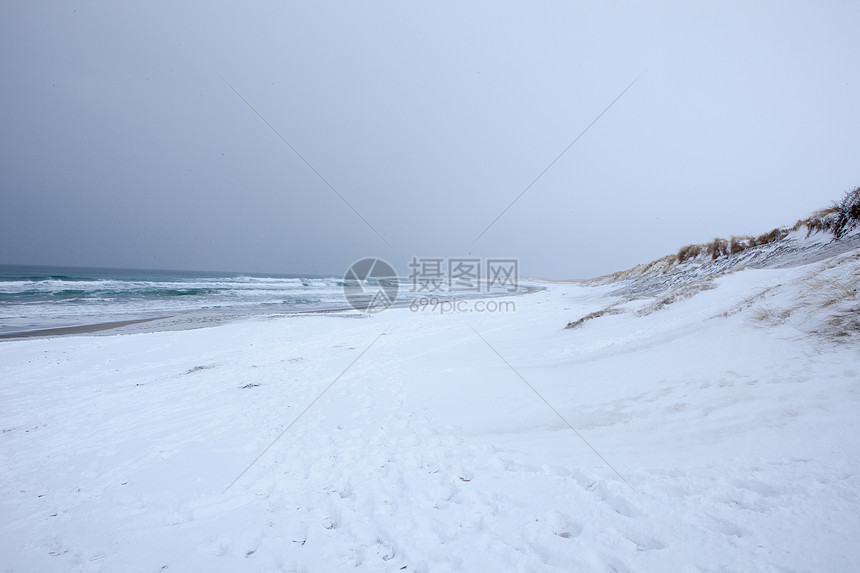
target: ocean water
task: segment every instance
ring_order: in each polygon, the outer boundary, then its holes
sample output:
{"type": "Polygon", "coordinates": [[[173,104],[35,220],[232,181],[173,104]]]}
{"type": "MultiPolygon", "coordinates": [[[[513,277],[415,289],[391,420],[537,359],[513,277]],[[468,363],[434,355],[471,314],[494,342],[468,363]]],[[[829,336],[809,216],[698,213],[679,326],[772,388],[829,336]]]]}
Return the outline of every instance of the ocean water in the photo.
{"type": "Polygon", "coordinates": [[[118,269],[49,267],[0,265],[0,334],[114,321],[192,313],[273,313],[344,308],[349,307],[343,292],[342,277],[331,277],[118,269]]]}

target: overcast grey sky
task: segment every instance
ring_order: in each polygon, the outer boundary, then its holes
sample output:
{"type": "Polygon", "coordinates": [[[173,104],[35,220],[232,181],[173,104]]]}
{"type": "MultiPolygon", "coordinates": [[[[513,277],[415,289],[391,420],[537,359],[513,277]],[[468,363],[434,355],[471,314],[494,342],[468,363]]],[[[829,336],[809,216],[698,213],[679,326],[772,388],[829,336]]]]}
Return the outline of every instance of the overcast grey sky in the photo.
{"type": "Polygon", "coordinates": [[[685,244],[733,234],[762,233],[824,206],[860,182],[860,51],[856,46],[860,2],[736,2],[620,3],[534,2],[206,2],[6,2],[0,26],[0,263],[340,274],[357,258],[379,255],[405,274],[411,256],[518,256],[521,273],[561,278],[594,276],[652,260],[685,244]],[[637,76],[640,80],[470,249],[473,239],[637,76]],[[222,80],[222,76],[293,145],[390,244],[390,248],[316,176],[222,80]]]}

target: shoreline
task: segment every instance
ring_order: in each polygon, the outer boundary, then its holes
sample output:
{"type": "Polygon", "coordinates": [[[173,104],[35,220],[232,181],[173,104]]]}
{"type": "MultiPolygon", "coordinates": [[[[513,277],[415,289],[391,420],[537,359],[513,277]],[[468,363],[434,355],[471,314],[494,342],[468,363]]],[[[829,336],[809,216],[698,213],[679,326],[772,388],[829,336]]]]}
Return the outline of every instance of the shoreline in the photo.
{"type": "MultiPolygon", "coordinates": [[[[344,313],[343,317],[361,317],[369,314],[347,306],[342,307],[310,309],[285,312],[262,311],[258,312],[216,312],[194,311],[180,314],[93,323],[61,327],[38,329],[20,332],[0,333],[0,342],[38,338],[93,334],[100,335],[131,334],[185,330],[191,330],[216,326],[244,318],[298,316],[321,314],[328,315],[344,313]]],[[[535,285],[522,285],[522,292],[512,293],[487,294],[479,297],[466,297],[472,300],[478,300],[508,296],[519,296],[537,293],[546,290],[547,286],[535,285]]],[[[392,304],[388,309],[409,307],[413,300],[402,300],[392,304]]],[[[438,296],[439,300],[457,299],[457,296],[438,296]]]]}

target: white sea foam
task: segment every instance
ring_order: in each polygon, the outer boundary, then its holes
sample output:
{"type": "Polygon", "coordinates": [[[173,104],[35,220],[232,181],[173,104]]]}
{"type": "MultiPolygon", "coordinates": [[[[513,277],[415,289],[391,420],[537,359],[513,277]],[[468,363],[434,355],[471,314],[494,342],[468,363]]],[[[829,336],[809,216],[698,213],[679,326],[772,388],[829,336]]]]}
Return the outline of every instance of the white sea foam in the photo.
{"type": "Polygon", "coordinates": [[[340,279],[334,277],[324,278],[231,276],[191,276],[187,273],[158,272],[156,277],[146,277],[154,280],[142,280],[132,271],[49,269],[34,270],[28,267],[6,268],[0,277],[0,333],[167,315],[195,311],[242,312],[269,311],[276,306],[281,313],[346,306],[340,279]]]}

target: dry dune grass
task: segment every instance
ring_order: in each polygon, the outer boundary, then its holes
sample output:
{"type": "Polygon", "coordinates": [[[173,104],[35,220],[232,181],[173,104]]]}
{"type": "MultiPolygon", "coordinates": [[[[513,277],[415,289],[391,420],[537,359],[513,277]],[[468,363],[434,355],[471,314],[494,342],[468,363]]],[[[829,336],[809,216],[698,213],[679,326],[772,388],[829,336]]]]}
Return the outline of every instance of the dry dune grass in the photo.
{"type": "Polygon", "coordinates": [[[618,308],[608,307],[607,308],[597,311],[591,313],[582,317],[578,320],[569,322],[565,327],[567,329],[571,329],[576,328],[588,321],[606,315],[618,314],[622,311],[618,308]]]}
{"type": "Polygon", "coordinates": [[[807,229],[807,237],[814,232],[821,232],[829,230],[831,225],[831,221],[839,211],[836,205],[817,211],[807,218],[797,221],[792,229],[796,231],[804,227],[807,229]]]}
{"type": "Polygon", "coordinates": [[[860,297],[858,297],[858,286],[860,279],[860,253],[838,258],[832,264],[820,267],[814,272],[788,285],[781,285],[777,290],[791,289],[794,294],[792,298],[778,302],[779,298],[773,298],[767,303],[762,302],[750,310],[750,317],[754,323],[764,326],[777,326],[791,319],[799,329],[831,342],[843,342],[856,339],[860,332],[860,297]]]}
{"type": "Polygon", "coordinates": [[[716,238],[711,242],[703,244],[693,244],[682,247],[674,257],[678,264],[693,260],[706,253],[711,260],[739,253],[747,249],[776,242],[784,238],[791,232],[806,228],[808,236],[816,232],[830,232],[838,239],[857,226],[860,221],[860,186],[845,194],[840,202],[816,212],[808,218],[799,220],[790,228],[777,228],[756,237],[748,236],[734,236],[730,239],[716,238]]]}
{"type": "Polygon", "coordinates": [[[800,220],[794,225],[793,230],[797,230],[806,226],[808,236],[814,232],[822,232],[826,231],[832,233],[837,239],[842,237],[856,226],[860,220],[860,186],[845,194],[839,203],[835,203],[829,207],[818,211],[806,219],[800,220]]]}
{"type": "Polygon", "coordinates": [[[683,263],[696,258],[703,254],[707,254],[711,260],[739,253],[747,249],[776,242],[788,235],[790,230],[782,228],[776,228],[769,232],[756,237],[744,236],[739,237],[733,236],[728,240],[718,237],[708,243],[687,245],[681,248],[674,257],[678,263],[683,263]]]}

